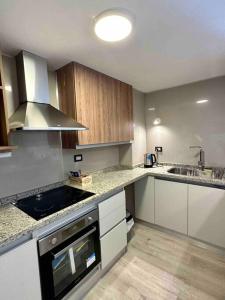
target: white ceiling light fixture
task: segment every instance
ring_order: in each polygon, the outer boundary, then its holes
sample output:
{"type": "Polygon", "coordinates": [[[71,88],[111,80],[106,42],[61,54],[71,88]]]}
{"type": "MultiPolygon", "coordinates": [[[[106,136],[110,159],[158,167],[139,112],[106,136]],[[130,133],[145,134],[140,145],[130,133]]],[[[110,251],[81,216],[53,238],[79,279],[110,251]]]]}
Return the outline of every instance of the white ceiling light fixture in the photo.
{"type": "Polygon", "coordinates": [[[151,107],[147,109],[150,111],[155,111],[156,110],[155,107],[151,107]]]}
{"type": "Polygon", "coordinates": [[[208,99],[202,99],[195,102],[198,104],[200,104],[208,102],[208,99]]]}
{"type": "Polygon", "coordinates": [[[115,9],[113,10],[108,10],[103,12],[96,17],[94,21],[95,22],[94,27],[95,34],[101,39],[108,42],[115,42],[123,40],[131,34],[133,26],[133,19],[130,13],[123,9],[115,9]]]}

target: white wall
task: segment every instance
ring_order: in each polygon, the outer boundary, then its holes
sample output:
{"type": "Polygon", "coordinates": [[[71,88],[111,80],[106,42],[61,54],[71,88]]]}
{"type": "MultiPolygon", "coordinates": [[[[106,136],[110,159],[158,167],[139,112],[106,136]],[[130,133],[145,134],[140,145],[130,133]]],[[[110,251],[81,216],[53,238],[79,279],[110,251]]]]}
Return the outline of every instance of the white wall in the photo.
{"type": "Polygon", "coordinates": [[[147,148],[148,152],[154,151],[154,146],[163,146],[163,153],[160,157],[161,162],[192,164],[196,164],[199,158],[198,154],[198,150],[190,150],[188,146],[195,145],[199,145],[203,147],[206,153],[206,161],[208,165],[221,166],[225,166],[225,76],[195,83],[151,93],[146,95],[145,112],[146,118],[147,140],[147,148]],[[161,124],[157,126],[153,126],[153,120],[158,117],[161,118],[161,124]],[[203,104],[195,104],[198,99],[208,99],[209,101],[203,104]],[[148,111],[152,107],[156,107],[156,111],[148,111]]]}

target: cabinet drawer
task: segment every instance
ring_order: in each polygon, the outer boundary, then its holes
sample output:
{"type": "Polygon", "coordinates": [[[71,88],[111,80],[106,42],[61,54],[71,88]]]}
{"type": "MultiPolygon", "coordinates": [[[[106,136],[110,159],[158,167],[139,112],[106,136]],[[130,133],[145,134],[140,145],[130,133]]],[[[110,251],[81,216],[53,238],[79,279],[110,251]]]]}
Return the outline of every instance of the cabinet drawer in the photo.
{"type": "Polygon", "coordinates": [[[104,269],[126,246],[127,244],[127,236],[126,221],[124,220],[114,228],[103,237],[100,239],[101,247],[102,268],[104,269]]]}
{"type": "Polygon", "coordinates": [[[121,206],[116,209],[115,209],[109,214],[105,217],[101,219],[100,218],[99,224],[100,222],[100,236],[102,236],[116,225],[124,219],[125,219],[126,214],[125,203],[121,206]]]}
{"type": "Polygon", "coordinates": [[[99,218],[101,219],[105,217],[110,214],[113,210],[115,210],[120,207],[123,206],[125,206],[125,191],[123,191],[119,193],[115,195],[114,195],[111,197],[100,203],[99,204],[99,218]]]}
{"type": "Polygon", "coordinates": [[[99,214],[100,232],[100,236],[102,236],[111,229],[123,220],[126,216],[125,194],[125,192],[124,191],[120,193],[115,195],[99,204],[99,214]]]}

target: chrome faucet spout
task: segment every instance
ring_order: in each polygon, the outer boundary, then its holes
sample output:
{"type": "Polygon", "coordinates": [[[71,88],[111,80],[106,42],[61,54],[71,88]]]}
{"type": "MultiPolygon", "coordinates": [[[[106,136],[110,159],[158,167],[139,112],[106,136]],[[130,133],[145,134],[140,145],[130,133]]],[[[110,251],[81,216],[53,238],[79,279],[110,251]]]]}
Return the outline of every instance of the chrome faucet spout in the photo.
{"type": "Polygon", "coordinates": [[[200,152],[200,159],[198,163],[198,164],[202,171],[203,169],[204,171],[205,165],[205,153],[203,149],[201,149],[200,152]]]}
{"type": "Polygon", "coordinates": [[[200,153],[199,151],[200,156],[200,160],[198,162],[198,167],[202,170],[206,169],[205,168],[205,152],[202,148],[201,146],[191,146],[188,148],[193,149],[200,149],[200,153]]]}

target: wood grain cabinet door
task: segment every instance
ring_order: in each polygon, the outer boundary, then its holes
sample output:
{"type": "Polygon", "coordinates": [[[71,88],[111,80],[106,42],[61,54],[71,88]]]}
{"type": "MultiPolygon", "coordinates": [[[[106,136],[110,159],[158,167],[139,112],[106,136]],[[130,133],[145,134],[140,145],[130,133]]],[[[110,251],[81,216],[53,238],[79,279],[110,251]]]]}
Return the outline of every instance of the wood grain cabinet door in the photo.
{"type": "Polygon", "coordinates": [[[78,132],[78,140],[80,145],[104,143],[108,140],[109,131],[108,129],[109,123],[108,121],[109,115],[106,110],[107,104],[107,99],[110,95],[110,90],[106,88],[109,86],[107,78],[102,74],[98,72],[78,64],[75,64],[75,87],[76,99],[77,117],[77,121],[83,124],[89,128],[89,130],[82,132],[78,132]]]}
{"type": "MultiPolygon", "coordinates": [[[[58,90],[59,104],[60,110],[70,117],[74,119],[75,121],[77,118],[76,109],[75,86],[75,75],[74,64],[70,63],[58,70],[57,71],[57,78],[58,90]]],[[[63,132],[62,135],[62,143],[64,148],[73,148],[73,150],[76,146],[77,140],[77,132],[72,132],[67,131],[69,132],[63,132]]]]}
{"type": "Polygon", "coordinates": [[[3,69],[2,56],[0,51],[0,153],[3,152],[11,152],[17,148],[16,146],[11,146],[9,143],[9,126],[8,119],[7,102],[5,90],[4,74],[3,69]]]}
{"type": "Polygon", "coordinates": [[[7,149],[9,144],[8,141],[9,126],[8,125],[8,116],[7,112],[5,95],[4,88],[3,69],[2,60],[2,56],[0,51],[0,152],[6,148],[7,149]]]}
{"type": "Polygon", "coordinates": [[[76,134],[72,133],[63,134],[64,138],[63,143],[64,148],[75,148],[75,144],[82,145],[86,145],[130,141],[133,137],[133,109],[132,86],[121,82],[113,78],[99,72],[77,63],[72,63],[57,70],[57,75],[60,107],[62,111],[72,117],[78,122],[89,128],[87,131],[81,131],[76,134]]]}
{"type": "Polygon", "coordinates": [[[119,135],[119,141],[128,141],[133,140],[133,97],[132,86],[129,85],[122,82],[118,81],[118,85],[117,106],[117,116],[119,135]]]}

